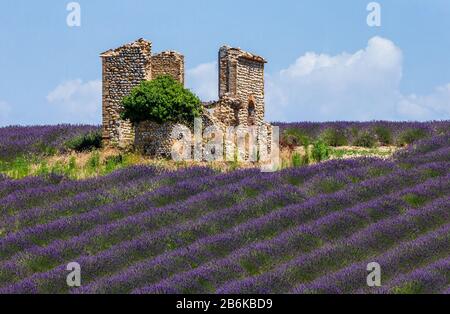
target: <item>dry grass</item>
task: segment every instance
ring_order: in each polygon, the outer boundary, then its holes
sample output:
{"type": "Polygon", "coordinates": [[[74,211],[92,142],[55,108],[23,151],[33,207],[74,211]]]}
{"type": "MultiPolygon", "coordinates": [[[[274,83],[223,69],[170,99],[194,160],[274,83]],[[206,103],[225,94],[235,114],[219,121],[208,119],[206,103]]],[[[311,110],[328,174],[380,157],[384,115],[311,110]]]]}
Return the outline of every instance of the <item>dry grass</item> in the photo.
{"type": "MultiPolygon", "coordinates": [[[[125,152],[112,148],[106,148],[100,150],[79,153],[74,152],[47,157],[31,161],[25,161],[21,163],[2,170],[3,173],[13,178],[20,178],[31,175],[40,175],[50,173],[59,173],[74,179],[83,179],[107,174],[117,169],[134,165],[148,165],[167,170],[175,170],[195,166],[201,166],[210,167],[220,172],[226,172],[243,168],[260,168],[262,164],[256,163],[229,161],[215,161],[211,162],[199,161],[185,161],[179,162],[168,159],[158,158],[151,158],[138,153],[130,152],[125,152]]],[[[349,146],[344,146],[331,149],[330,159],[343,158],[352,158],[366,156],[371,156],[383,158],[388,158],[399,148],[392,146],[386,147],[368,148],[349,146]]],[[[293,155],[305,157],[305,151],[304,147],[294,147],[293,149],[285,148],[280,149],[281,168],[296,166],[293,161],[293,155]]],[[[315,163],[310,158],[309,163],[315,163]]]]}

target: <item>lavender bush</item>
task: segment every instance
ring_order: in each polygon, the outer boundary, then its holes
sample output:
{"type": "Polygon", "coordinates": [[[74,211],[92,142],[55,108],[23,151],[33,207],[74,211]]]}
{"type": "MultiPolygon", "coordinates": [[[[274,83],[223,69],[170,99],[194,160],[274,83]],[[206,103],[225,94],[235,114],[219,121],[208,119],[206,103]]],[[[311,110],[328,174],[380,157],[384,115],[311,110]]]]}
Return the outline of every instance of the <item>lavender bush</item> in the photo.
{"type": "Polygon", "coordinates": [[[450,121],[412,122],[400,122],[382,121],[360,122],[338,121],[334,122],[300,122],[292,123],[274,122],[273,124],[280,127],[280,134],[283,140],[283,133],[289,134],[294,132],[310,139],[315,140],[319,138],[324,138],[328,144],[332,146],[353,145],[358,146],[361,142],[365,143],[372,141],[376,141],[381,145],[401,145],[410,144],[419,139],[447,133],[450,129],[450,121]],[[367,139],[368,135],[374,136],[372,138],[367,139]]]}
{"type": "Polygon", "coordinates": [[[66,150],[65,143],[71,139],[80,135],[100,130],[98,126],[86,125],[76,125],[60,124],[62,125],[42,126],[12,126],[0,128],[0,160],[10,160],[20,156],[25,156],[45,154],[52,154],[66,150]]]}
{"type": "MultiPolygon", "coordinates": [[[[164,171],[144,166],[126,168],[102,177],[76,181],[57,176],[36,177],[13,180],[0,175],[0,293],[330,293],[447,293],[450,282],[448,271],[450,246],[450,135],[437,129],[444,124],[436,122],[425,126],[430,135],[399,151],[390,159],[365,158],[334,160],[303,167],[285,169],[274,173],[262,173],[255,169],[243,169],[226,173],[219,173],[202,166],[173,171],[164,171]],[[82,268],[82,287],[69,288],[66,283],[66,264],[77,261],[82,268]],[[382,287],[366,286],[366,265],[373,260],[381,265],[382,287]]],[[[412,124],[405,123],[400,129],[410,128],[412,124]]],[[[392,128],[394,137],[399,133],[392,128]]]]}

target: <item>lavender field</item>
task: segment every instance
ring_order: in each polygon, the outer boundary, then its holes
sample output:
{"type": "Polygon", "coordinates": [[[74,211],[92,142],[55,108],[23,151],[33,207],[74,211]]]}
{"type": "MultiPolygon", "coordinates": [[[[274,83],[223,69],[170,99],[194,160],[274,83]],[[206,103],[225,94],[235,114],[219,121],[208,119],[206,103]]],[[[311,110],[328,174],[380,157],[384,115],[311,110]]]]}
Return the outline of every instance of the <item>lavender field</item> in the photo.
{"type": "Polygon", "coordinates": [[[273,173],[262,173],[256,169],[242,169],[222,174],[205,167],[194,167],[173,171],[165,171],[146,166],[127,167],[105,176],[83,180],[71,180],[59,175],[38,176],[15,180],[0,175],[0,293],[449,293],[450,280],[450,134],[441,130],[399,151],[390,159],[365,158],[332,160],[309,166],[284,169],[273,173]],[[70,289],[66,283],[66,264],[77,261],[81,266],[82,286],[70,289]],[[366,265],[375,261],[381,265],[382,287],[368,287],[366,283],[366,265]]]}
{"type": "Polygon", "coordinates": [[[441,121],[421,122],[417,122],[379,121],[371,121],[367,122],[347,121],[317,122],[296,122],[292,123],[276,122],[274,124],[280,127],[280,134],[285,134],[293,131],[297,134],[305,136],[312,140],[332,136],[332,146],[354,145],[358,146],[358,142],[362,137],[367,136],[371,137],[381,145],[392,145],[403,146],[411,143],[419,139],[445,134],[450,128],[450,121],[446,120],[441,121]]]}
{"type": "MultiPolygon", "coordinates": [[[[92,125],[74,125],[63,124],[59,125],[33,126],[20,126],[0,127],[0,161],[6,161],[23,155],[27,156],[45,154],[51,154],[65,152],[68,148],[64,145],[69,140],[75,137],[89,132],[100,131],[100,127],[92,125]]],[[[446,133],[450,128],[450,121],[416,122],[394,122],[384,121],[362,122],[345,122],[339,121],[322,123],[316,122],[308,122],[290,123],[274,122],[273,124],[279,126],[281,136],[286,130],[295,129],[310,137],[312,140],[318,138],[324,132],[328,130],[334,130],[341,133],[345,140],[346,144],[352,144],[357,136],[357,135],[365,132],[376,133],[377,128],[382,128],[390,135],[391,141],[391,145],[397,143],[403,135],[409,131],[413,130],[421,136],[425,138],[446,133]]]]}
{"type": "Polygon", "coordinates": [[[66,149],[64,145],[70,139],[85,133],[99,130],[99,127],[90,125],[78,125],[60,124],[62,125],[42,126],[13,126],[0,128],[0,161],[6,161],[23,155],[27,156],[45,154],[52,154],[62,152],[66,149]]]}

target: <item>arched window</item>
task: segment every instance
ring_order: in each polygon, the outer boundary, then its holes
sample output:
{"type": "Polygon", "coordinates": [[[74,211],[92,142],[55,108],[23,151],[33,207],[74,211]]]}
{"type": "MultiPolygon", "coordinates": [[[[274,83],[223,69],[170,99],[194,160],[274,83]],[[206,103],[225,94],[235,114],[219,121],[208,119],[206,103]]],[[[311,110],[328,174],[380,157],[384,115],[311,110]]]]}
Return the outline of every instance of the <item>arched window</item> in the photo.
{"type": "Polygon", "coordinates": [[[254,125],[256,122],[256,116],[255,118],[256,113],[255,108],[255,104],[253,96],[251,96],[249,97],[248,108],[248,125],[254,125]]]}

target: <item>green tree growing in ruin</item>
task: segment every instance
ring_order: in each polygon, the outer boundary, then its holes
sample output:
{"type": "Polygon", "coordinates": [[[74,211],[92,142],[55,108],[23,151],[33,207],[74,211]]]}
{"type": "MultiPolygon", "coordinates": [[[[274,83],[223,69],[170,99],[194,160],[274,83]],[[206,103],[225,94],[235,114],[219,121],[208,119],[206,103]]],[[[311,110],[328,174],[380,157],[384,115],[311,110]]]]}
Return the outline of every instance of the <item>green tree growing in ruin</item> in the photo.
{"type": "Polygon", "coordinates": [[[122,119],[129,119],[132,123],[136,123],[147,120],[159,123],[172,122],[186,123],[188,124],[193,122],[194,118],[200,116],[202,109],[200,99],[193,93],[169,75],[162,75],[150,81],[142,81],[139,85],[132,89],[129,95],[123,98],[122,102],[124,111],[120,114],[122,119]]]}

